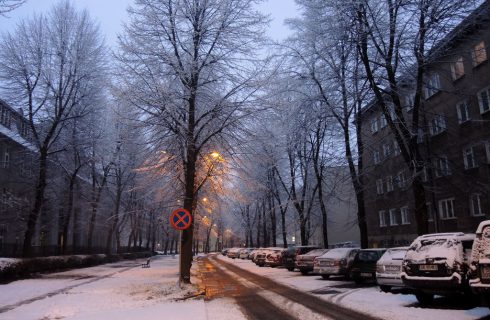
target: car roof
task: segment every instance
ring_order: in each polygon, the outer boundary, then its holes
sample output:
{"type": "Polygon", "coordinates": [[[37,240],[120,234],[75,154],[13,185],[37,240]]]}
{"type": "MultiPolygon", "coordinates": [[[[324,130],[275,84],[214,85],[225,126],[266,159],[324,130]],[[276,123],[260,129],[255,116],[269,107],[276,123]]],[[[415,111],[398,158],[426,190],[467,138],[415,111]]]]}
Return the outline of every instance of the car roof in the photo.
{"type": "Polygon", "coordinates": [[[466,240],[473,240],[476,236],[475,234],[469,233],[456,232],[454,233],[440,233],[428,234],[420,236],[415,240],[421,241],[419,240],[438,239],[456,239],[456,238],[463,241],[466,240]]]}
{"type": "Polygon", "coordinates": [[[484,220],[486,221],[482,221],[479,225],[476,231],[476,234],[481,234],[483,232],[483,228],[484,228],[490,225],[490,220],[484,220]]]}

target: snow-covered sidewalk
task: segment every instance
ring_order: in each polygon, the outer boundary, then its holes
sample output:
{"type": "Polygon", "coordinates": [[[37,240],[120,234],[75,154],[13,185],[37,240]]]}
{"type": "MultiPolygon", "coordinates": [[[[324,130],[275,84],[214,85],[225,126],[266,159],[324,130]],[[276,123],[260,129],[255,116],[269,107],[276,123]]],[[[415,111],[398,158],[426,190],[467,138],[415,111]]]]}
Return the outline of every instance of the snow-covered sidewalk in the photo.
{"type": "Polygon", "coordinates": [[[345,281],[341,278],[332,278],[332,280],[323,280],[320,276],[314,275],[303,276],[298,272],[290,272],[282,268],[258,267],[249,260],[231,259],[220,255],[218,258],[244,269],[305,292],[310,292],[323,299],[362,312],[387,320],[439,319],[452,320],[471,320],[480,319],[490,315],[490,309],[481,307],[475,308],[467,308],[451,305],[441,304],[426,308],[419,307],[415,296],[409,295],[386,293],[381,292],[377,286],[358,287],[351,281],[345,281]]]}
{"type": "Polygon", "coordinates": [[[206,302],[202,299],[176,300],[196,291],[196,286],[189,286],[183,289],[178,288],[178,256],[161,256],[152,258],[151,268],[140,268],[142,261],[126,261],[47,275],[40,278],[17,281],[0,286],[0,308],[6,310],[0,314],[0,318],[5,320],[40,319],[46,320],[53,319],[142,319],[146,320],[159,319],[230,319],[230,314],[236,315],[235,319],[243,319],[242,314],[232,299],[222,299],[206,302]]]}

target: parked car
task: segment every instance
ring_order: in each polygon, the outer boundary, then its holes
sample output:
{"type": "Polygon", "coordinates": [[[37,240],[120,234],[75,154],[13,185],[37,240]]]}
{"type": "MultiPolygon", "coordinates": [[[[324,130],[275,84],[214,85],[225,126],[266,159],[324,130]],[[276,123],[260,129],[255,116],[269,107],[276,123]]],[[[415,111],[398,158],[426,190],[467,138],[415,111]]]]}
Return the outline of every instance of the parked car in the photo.
{"type": "Polygon", "coordinates": [[[314,259],[324,254],[330,250],[328,249],[315,249],[303,254],[297,255],[295,261],[295,267],[299,269],[302,274],[305,275],[314,270],[314,259]]]}
{"type": "Polygon", "coordinates": [[[234,247],[236,248],[232,248],[228,250],[227,255],[230,258],[234,259],[239,257],[240,250],[243,248],[238,248],[234,247]]]}
{"type": "Polygon", "coordinates": [[[286,250],[287,252],[287,249],[283,248],[272,248],[268,254],[266,254],[265,266],[274,267],[282,266],[283,264],[283,255],[286,250]]]}
{"type": "Polygon", "coordinates": [[[479,295],[486,303],[490,308],[490,220],[487,220],[480,223],[476,231],[476,237],[472,247],[472,257],[470,267],[470,278],[469,283],[471,288],[474,293],[479,295]]]}
{"type": "Polygon", "coordinates": [[[226,248],[221,251],[222,255],[226,256],[229,249],[227,248],[226,248]]]}
{"type": "Polygon", "coordinates": [[[245,249],[241,249],[239,254],[239,258],[242,259],[248,259],[249,254],[251,253],[254,248],[243,248],[245,249]]]}
{"type": "Polygon", "coordinates": [[[376,267],[376,280],[380,289],[384,292],[390,292],[393,287],[405,287],[401,278],[402,266],[403,260],[408,249],[408,247],[389,248],[378,261],[376,267]]]}
{"type": "Polygon", "coordinates": [[[289,271],[294,271],[294,270],[296,266],[295,262],[298,255],[302,255],[307,253],[312,250],[320,248],[317,246],[295,246],[288,248],[283,254],[283,259],[282,263],[285,268],[289,271]]]}
{"type": "Polygon", "coordinates": [[[249,259],[253,261],[255,264],[256,255],[261,252],[264,248],[259,248],[252,250],[252,251],[249,255],[249,259]]]}
{"type": "Polygon", "coordinates": [[[472,247],[475,236],[474,234],[454,233],[441,233],[424,235],[417,237],[409,248],[403,261],[403,270],[401,276],[402,280],[405,285],[414,289],[417,300],[422,304],[428,304],[432,301],[435,294],[441,295],[469,293],[468,273],[472,247]]]}
{"type": "Polygon", "coordinates": [[[330,250],[322,256],[315,258],[314,263],[314,272],[320,274],[323,279],[327,279],[332,275],[343,275],[349,278],[350,269],[355,256],[360,249],[361,248],[336,248],[330,250]]]}
{"type": "Polygon", "coordinates": [[[386,251],[386,249],[377,249],[363,249],[357,252],[351,267],[350,272],[350,277],[354,280],[357,285],[367,280],[370,281],[376,281],[376,266],[377,262],[386,251]]]}
{"type": "Polygon", "coordinates": [[[255,264],[259,266],[260,267],[266,266],[267,256],[275,250],[284,250],[284,248],[268,247],[270,248],[264,248],[259,252],[255,255],[255,264]]]}

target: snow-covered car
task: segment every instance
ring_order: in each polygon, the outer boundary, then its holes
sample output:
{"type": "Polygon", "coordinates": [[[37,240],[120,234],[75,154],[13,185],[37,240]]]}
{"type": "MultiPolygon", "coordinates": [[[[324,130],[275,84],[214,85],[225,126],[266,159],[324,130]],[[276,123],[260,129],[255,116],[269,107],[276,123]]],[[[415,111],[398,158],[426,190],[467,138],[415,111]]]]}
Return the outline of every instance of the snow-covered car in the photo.
{"type": "Polygon", "coordinates": [[[229,249],[227,248],[226,248],[221,251],[222,255],[226,256],[229,249]]]}
{"type": "Polygon", "coordinates": [[[328,279],[332,275],[343,275],[347,277],[349,276],[350,268],[355,256],[360,249],[361,248],[336,248],[330,250],[325,254],[314,259],[314,272],[320,274],[323,279],[328,279]]]}
{"type": "Polygon", "coordinates": [[[376,268],[376,280],[378,285],[383,292],[390,292],[392,287],[405,287],[401,278],[402,266],[403,260],[408,249],[408,247],[389,248],[378,261],[376,268]]]}
{"type": "Polygon", "coordinates": [[[295,263],[295,267],[299,269],[302,274],[305,275],[314,270],[314,259],[324,254],[330,250],[328,249],[316,249],[311,251],[310,251],[305,254],[297,255],[296,258],[295,263]]]}
{"type": "Polygon", "coordinates": [[[252,252],[253,248],[243,248],[245,249],[241,249],[239,253],[239,258],[242,259],[248,259],[249,254],[252,252]]]}
{"type": "Polygon", "coordinates": [[[261,267],[265,266],[266,264],[267,255],[271,253],[275,250],[283,250],[283,248],[278,248],[270,247],[268,248],[264,248],[259,251],[255,256],[254,261],[255,264],[261,267]]]}
{"type": "Polygon", "coordinates": [[[283,254],[283,259],[282,263],[285,268],[289,271],[294,271],[294,270],[296,266],[295,262],[298,255],[306,254],[312,250],[320,248],[317,246],[313,246],[309,245],[307,246],[294,246],[287,249],[283,254]]]}
{"type": "Polygon", "coordinates": [[[283,264],[283,253],[288,249],[282,248],[271,248],[270,252],[266,255],[265,265],[271,267],[275,267],[282,266],[283,264]]]}
{"type": "Polygon", "coordinates": [[[472,249],[472,255],[470,267],[470,278],[469,283],[473,292],[481,296],[488,306],[490,306],[490,220],[487,220],[480,223],[476,231],[476,237],[472,249]]]}
{"type": "Polygon", "coordinates": [[[261,252],[264,248],[259,248],[252,250],[252,251],[249,255],[249,259],[251,259],[255,264],[256,255],[261,252]]]}
{"type": "Polygon", "coordinates": [[[227,253],[227,257],[234,259],[239,257],[240,252],[242,248],[235,248],[237,247],[229,249],[227,253]]]}
{"type": "Polygon", "coordinates": [[[358,252],[355,257],[350,270],[350,278],[354,280],[357,285],[365,281],[375,281],[376,277],[376,266],[377,262],[381,257],[385,253],[386,249],[374,248],[376,249],[363,249],[358,252]]]}
{"type": "Polygon", "coordinates": [[[407,286],[414,289],[417,300],[422,304],[429,304],[433,299],[434,295],[463,294],[469,292],[468,274],[473,242],[475,238],[475,234],[454,233],[441,233],[424,235],[417,237],[407,251],[403,261],[403,269],[401,276],[403,283],[407,286]]]}

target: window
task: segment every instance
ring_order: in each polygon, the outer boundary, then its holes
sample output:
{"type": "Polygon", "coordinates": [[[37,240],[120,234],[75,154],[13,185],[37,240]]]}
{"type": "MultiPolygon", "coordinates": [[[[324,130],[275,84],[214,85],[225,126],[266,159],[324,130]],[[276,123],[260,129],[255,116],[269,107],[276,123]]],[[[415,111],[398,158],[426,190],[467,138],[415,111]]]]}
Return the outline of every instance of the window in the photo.
{"type": "Polygon", "coordinates": [[[29,126],[27,122],[21,121],[20,124],[21,124],[20,131],[21,136],[22,136],[27,139],[29,139],[29,126]]]}
{"type": "Polygon", "coordinates": [[[436,167],[435,173],[437,177],[447,176],[451,174],[451,171],[449,166],[449,162],[446,156],[442,156],[436,159],[435,169],[436,167]]]}
{"type": "Polygon", "coordinates": [[[382,210],[378,212],[379,216],[379,225],[380,227],[384,227],[387,226],[386,221],[386,217],[385,212],[386,211],[382,210]]]}
{"type": "Polygon", "coordinates": [[[446,130],[446,124],[445,117],[442,115],[435,115],[435,116],[430,122],[430,131],[431,135],[436,135],[446,130]]]}
{"type": "Polygon", "coordinates": [[[424,88],[425,98],[428,99],[440,90],[441,88],[439,76],[436,72],[427,78],[426,83],[424,88]]]}
{"type": "Polygon", "coordinates": [[[393,191],[394,190],[393,181],[393,177],[391,176],[387,176],[386,181],[386,191],[389,192],[393,191]]]}
{"type": "Polygon", "coordinates": [[[490,87],[480,91],[480,92],[477,93],[480,111],[481,115],[482,114],[490,110],[490,87]]]}
{"type": "Polygon", "coordinates": [[[380,118],[380,129],[381,129],[387,126],[387,120],[384,114],[382,114],[380,118]]]}
{"type": "Polygon", "coordinates": [[[475,157],[473,147],[471,147],[464,150],[463,149],[463,153],[464,165],[465,169],[469,169],[474,168],[477,166],[475,157]]]}
{"type": "Polygon", "coordinates": [[[427,182],[428,180],[428,172],[427,165],[424,165],[423,169],[422,170],[422,180],[423,182],[427,182]]]}
{"type": "Polygon", "coordinates": [[[412,110],[415,103],[415,92],[410,92],[412,93],[408,93],[404,98],[405,102],[405,107],[406,107],[408,111],[412,110]]]}
{"type": "Polygon", "coordinates": [[[5,188],[2,189],[2,193],[1,202],[3,206],[6,206],[8,203],[9,196],[8,194],[8,190],[5,188]]]}
{"type": "Polygon", "coordinates": [[[8,108],[4,106],[0,107],[0,123],[5,126],[5,127],[10,128],[11,119],[10,112],[8,108]]]}
{"type": "Polygon", "coordinates": [[[383,145],[383,149],[384,157],[387,158],[390,156],[391,152],[391,143],[388,143],[383,145]]]}
{"type": "Polygon", "coordinates": [[[378,126],[377,117],[373,117],[375,118],[372,118],[371,123],[371,131],[373,134],[377,132],[378,130],[378,126]]]}
{"type": "Polygon", "coordinates": [[[406,179],[406,175],[404,170],[398,173],[397,178],[398,187],[400,188],[404,188],[405,187],[407,182],[406,179]]]}
{"type": "Polygon", "coordinates": [[[476,193],[470,195],[470,211],[472,216],[483,216],[484,214],[482,211],[481,205],[480,194],[476,193]]]}
{"type": "Polygon", "coordinates": [[[487,60],[487,57],[485,44],[482,40],[481,42],[477,44],[473,47],[472,54],[473,65],[476,66],[487,60]]]}
{"type": "Polygon", "coordinates": [[[397,209],[391,209],[389,210],[390,224],[392,226],[400,224],[398,222],[398,220],[397,209]]]}
{"type": "Polygon", "coordinates": [[[380,155],[379,151],[374,151],[373,154],[373,159],[375,164],[379,164],[381,162],[380,155]]]}
{"type": "Polygon", "coordinates": [[[424,138],[425,134],[424,130],[422,128],[418,128],[417,141],[418,144],[420,144],[424,142],[424,138]]]}
{"type": "Polygon", "coordinates": [[[463,57],[458,57],[455,61],[451,63],[451,71],[452,79],[455,80],[459,79],[460,78],[465,74],[464,67],[463,57]]]}
{"type": "Polygon", "coordinates": [[[401,224],[403,225],[410,224],[409,215],[409,210],[408,206],[407,206],[400,208],[401,212],[401,224]]]}
{"type": "Polygon", "coordinates": [[[3,164],[3,168],[9,168],[10,162],[10,151],[7,147],[4,151],[3,164]]]}
{"type": "Polygon", "coordinates": [[[439,201],[439,210],[440,218],[443,219],[449,219],[456,218],[455,214],[454,213],[454,198],[447,198],[449,199],[444,199],[439,201]]]}
{"type": "Polygon", "coordinates": [[[426,205],[427,211],[428,221],[432,221],[434,220],[434,216],[433,211],[432,204],[431,202],[427,202],[426,205]]]}
{"type": "Polygon", "coordinates": [[[383,188],[383,180],[381,179],[377,179],[376,182],[376,187],[377,193],[378,195],[382,195],[384,191],[383,188]]]}
{"type": "Polygon", "coordinates": [[[393,142],[393,148],[394,156],[400,155],[401,154],[401,150],[397,141],[395,139],[393,142]]]}
{"type": "Polygon", "coordinates": [[[456,106],[458,118],[458,120],[460,124],[469,120],[470,120],[469,111],[468,101],[464,101],[462,102],[457,104],[456,106]]]}

